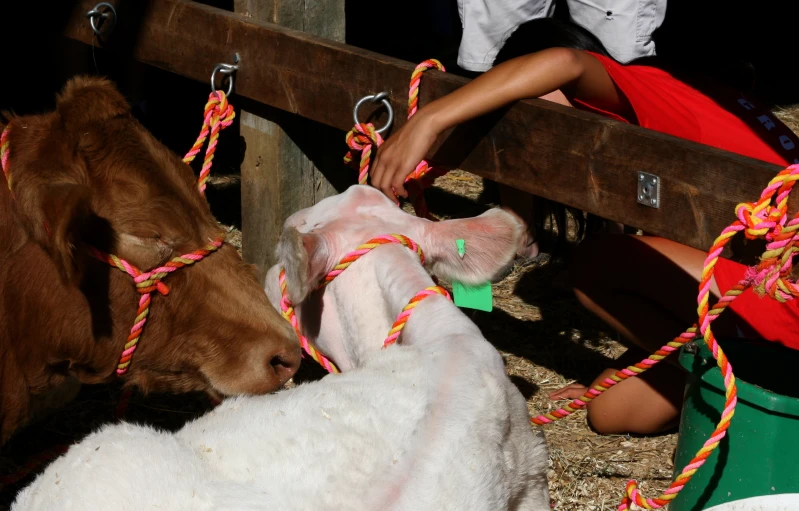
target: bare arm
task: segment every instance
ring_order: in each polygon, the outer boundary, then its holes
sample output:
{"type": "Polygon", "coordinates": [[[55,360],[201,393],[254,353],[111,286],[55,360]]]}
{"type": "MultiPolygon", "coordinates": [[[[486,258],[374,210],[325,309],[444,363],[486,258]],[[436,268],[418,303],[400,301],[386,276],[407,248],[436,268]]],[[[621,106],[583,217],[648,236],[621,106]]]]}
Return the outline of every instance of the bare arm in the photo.
{"type": "Polygon", "coordinates": [[[461,88],[421,108],[413,118],[384,143],[378,153],[372,172],[372,185],[384,192],[392,200],[396,200],[393,189],[399,196],[408,197],[403,185],[405,179],[425,156],[439,135],[450,128],[522,99],[539,97],[560,89],[570,98],[581,99],[622,115],[626,114],[626,101],[619,95],[612,80],[599,60],[585,52],[563,48],[553,48],[514,59],[498,65],[461,88]]]}

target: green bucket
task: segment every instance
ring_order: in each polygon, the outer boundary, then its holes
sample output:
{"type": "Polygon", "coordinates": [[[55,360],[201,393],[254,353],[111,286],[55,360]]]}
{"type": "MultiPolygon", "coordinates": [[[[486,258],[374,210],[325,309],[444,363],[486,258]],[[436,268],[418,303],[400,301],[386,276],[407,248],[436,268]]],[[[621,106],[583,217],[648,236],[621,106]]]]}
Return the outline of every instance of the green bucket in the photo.
{"type": "MultiPolygon", "coordinates": [[[[727,435],[669,507],[669,511],[732,510],[761,510],[766,511],[799,510],[799,381],[799,352],[773,343],[760,343],[737,340],[719,341],[732,365],[737,384],[738,401],[727,435]]],[[[675,476],[687,465],[715,429],[725,402],[725,390],[722,376],[714,357],[701,339],[686,346],[680,353],[680,364],[689,371],[675,460],[675,476]]]]}

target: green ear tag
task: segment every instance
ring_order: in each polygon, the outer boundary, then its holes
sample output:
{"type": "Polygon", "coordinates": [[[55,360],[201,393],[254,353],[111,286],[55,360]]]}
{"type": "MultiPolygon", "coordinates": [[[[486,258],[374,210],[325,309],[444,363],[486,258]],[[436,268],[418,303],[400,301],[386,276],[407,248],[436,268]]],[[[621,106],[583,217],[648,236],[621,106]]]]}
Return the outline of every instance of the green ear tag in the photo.
{"type": "MultiPolygon", "coordinates": [[[[492,287],[490,282],[486,282],[478,285],[467,285],[457,281],[452,281],[452,286],[454,302],[457,307],[468,308],[490,312],[493,310],[493,306],[492,287]]],[[[459,255],[462,259],[465,254],[465,242],[462,238],[455,241],[459,255]]]]}

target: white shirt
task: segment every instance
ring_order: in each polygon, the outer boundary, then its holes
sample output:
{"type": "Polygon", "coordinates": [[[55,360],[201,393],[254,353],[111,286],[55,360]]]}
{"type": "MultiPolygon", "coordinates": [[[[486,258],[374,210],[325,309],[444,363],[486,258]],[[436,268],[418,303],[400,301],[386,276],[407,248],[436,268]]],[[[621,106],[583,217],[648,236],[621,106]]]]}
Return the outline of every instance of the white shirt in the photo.
{"type": "MultiPolygon", "coordinates": [[[[666,0],[567,0],[571,19],[597,36],[614,58],[623,63],[642,57],[655,55],[653,33],[664,21],[666,9],[666,0]]],[[[554,0],[457,0],[463,30],[463,34],[459,50],[458,65],[470,71],[487,71],[491,67],[496,56],[506,40],[520,24],[533,19],[551,16],[554,10],[554,0]]]]}

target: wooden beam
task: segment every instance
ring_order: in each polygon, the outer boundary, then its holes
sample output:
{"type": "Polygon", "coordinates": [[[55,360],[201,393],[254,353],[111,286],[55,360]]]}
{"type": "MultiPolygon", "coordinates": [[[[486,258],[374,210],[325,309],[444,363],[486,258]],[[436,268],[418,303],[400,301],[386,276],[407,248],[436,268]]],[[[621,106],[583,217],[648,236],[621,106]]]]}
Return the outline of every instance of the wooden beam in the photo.
{"type": "MultiPolygon", "coordinates": [[[[302,117],[271,111],[264,112],[263,117],[252,111],[241,110],[240,131],[245,143],[245,152],[241,167],[242,181],[242,226],[243,258],[259,267],[261,280],[265,277],[265,271],[276,262],[275,249],[285,220],[294,212],[314,204],[323,198],[335,194],[336,190],[323,173],[303,151],[303,147],[325,138],[326,133],[302,117]]],[[[314,0],[303,2],[292,0],[277,0],[266,3],[259,0],[235,0],[234,10],[247,18],[274,22],[286,27],[311,33],[334,40],[343,40],[345,28],[344,0],[314,0]]]]}
{"type": "MultiPolygon", "coordinates": [[[[460,126],[435,148],[434,160],[447,166],[468,170],[485,177],[704,250],[733,218],[736,203],[755,199],[779,168],[773,165],[540,100],[528,100],[504,111],[460,126]],[[659,209],[637,204],[637,171],[655,173],[661,180],[659,209]]],[[[384,90],[390,93],[398,125],[402,125],[410,74],[415,65],[301,32],[261,22],[185,0],[141,0],[141,15],[135,19],[120,19],[118,24],[135,26],[126,37],[137,37],[130,51],[137,60],[204,82],[215,63],[229,61],[235,51],[244,59],[237,75],[236,94],[346,131],[352,126],[351,109],[359,97],[384,90]]],[[[433,71],[426,73],[421,86],[421,105],[466,83],[459,77],[433,71]]],[[[90,44],[92,38],[82,15],[95,1],[80,1],[63,34],[90,44]]]]}

